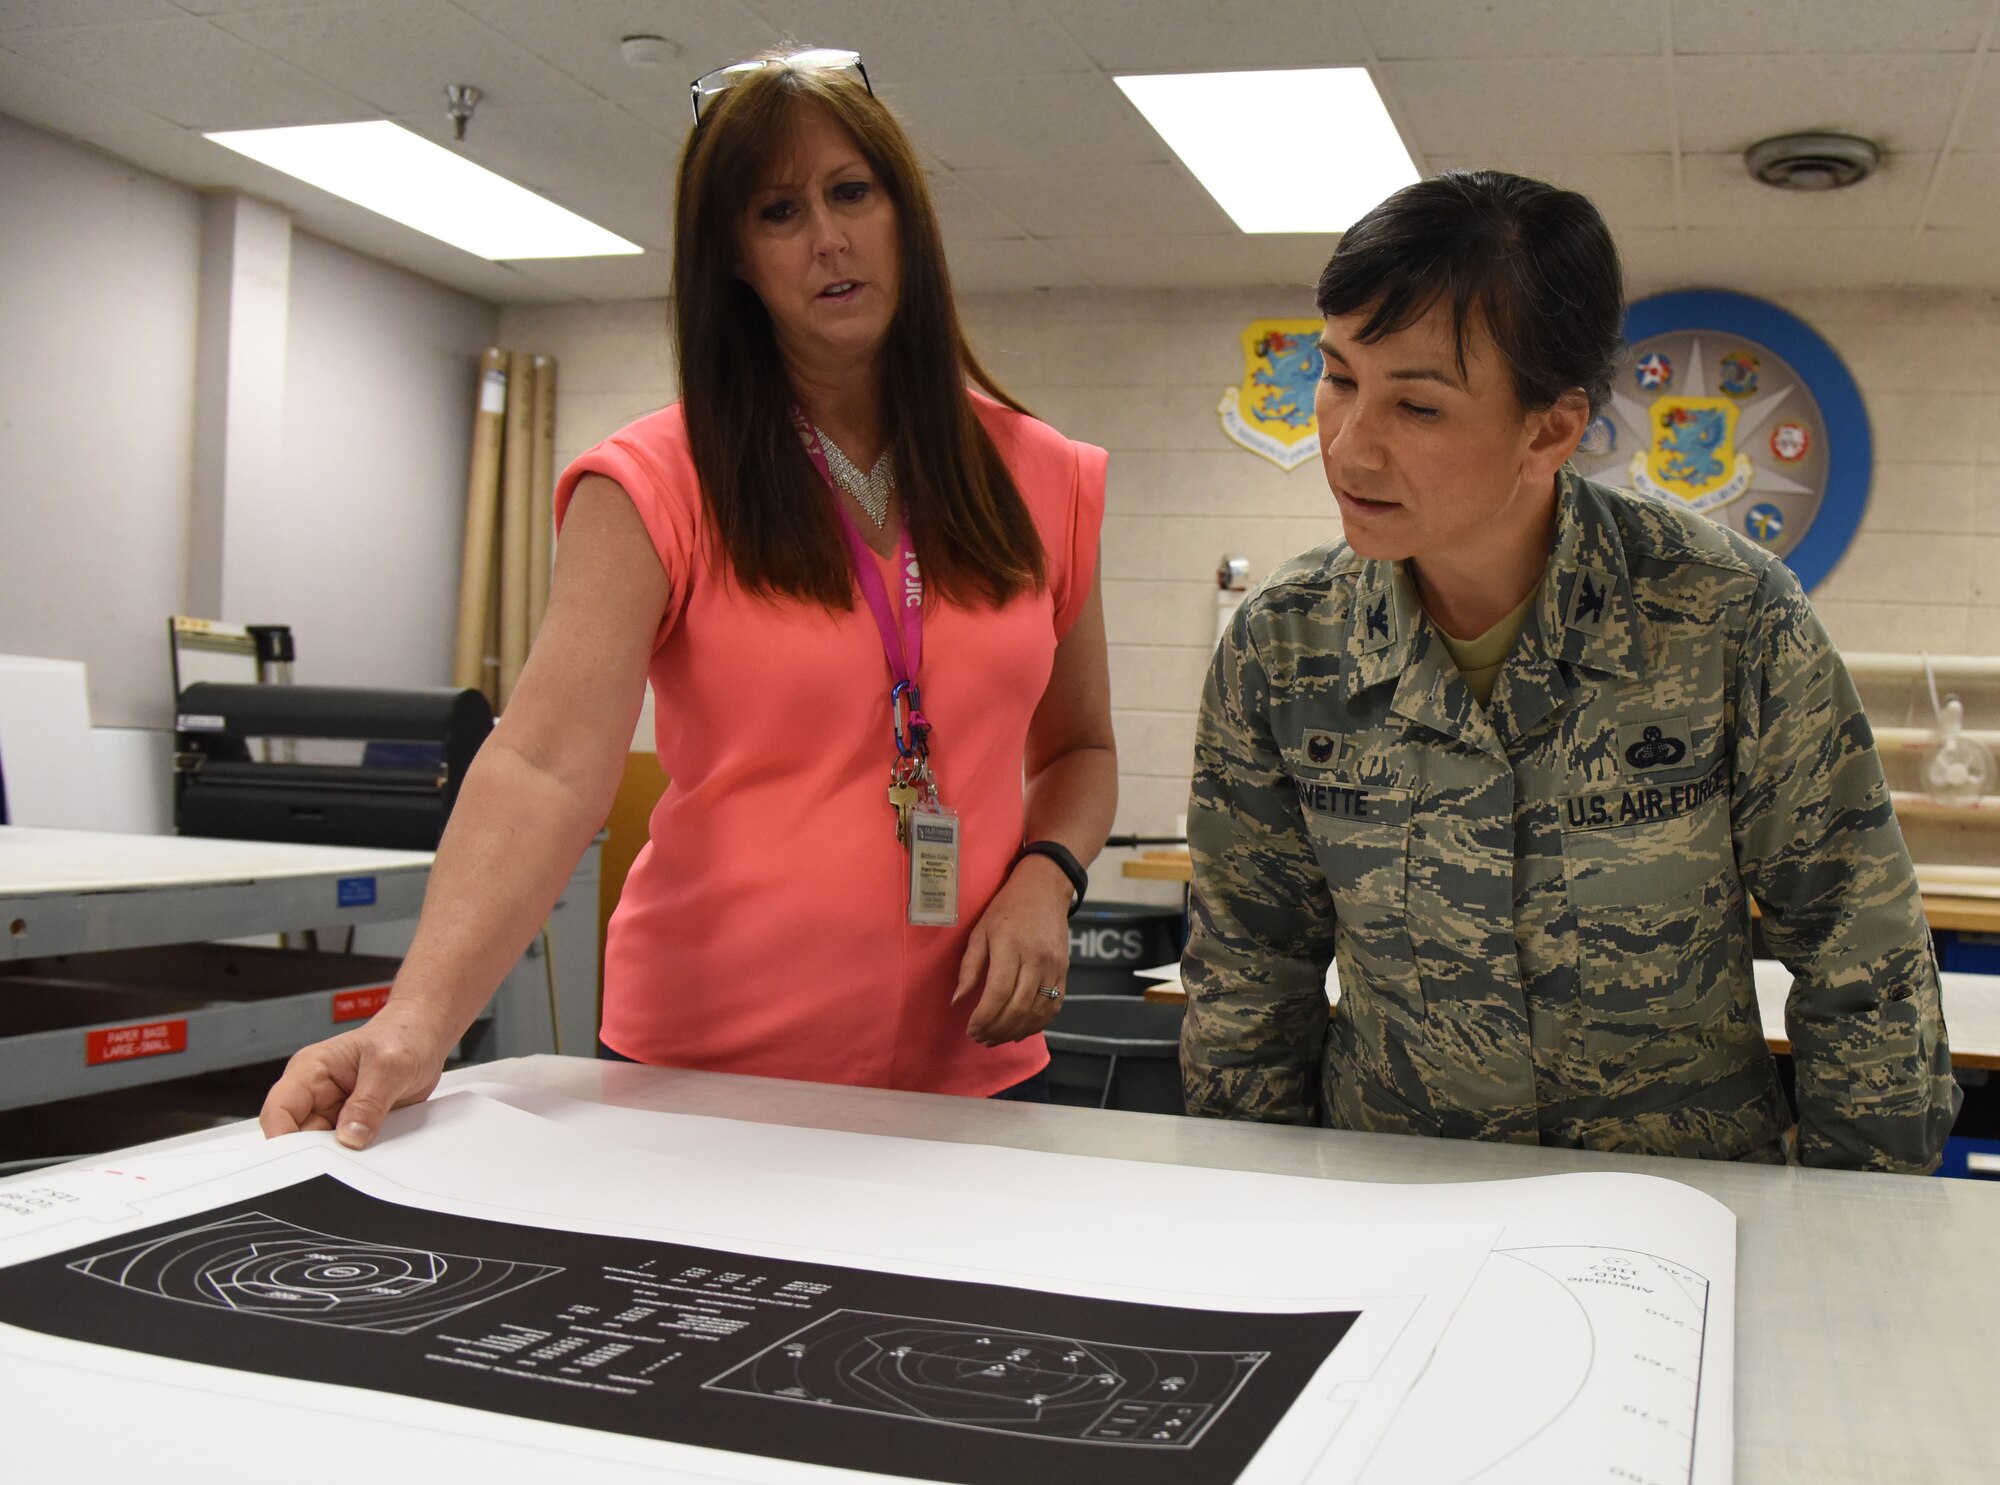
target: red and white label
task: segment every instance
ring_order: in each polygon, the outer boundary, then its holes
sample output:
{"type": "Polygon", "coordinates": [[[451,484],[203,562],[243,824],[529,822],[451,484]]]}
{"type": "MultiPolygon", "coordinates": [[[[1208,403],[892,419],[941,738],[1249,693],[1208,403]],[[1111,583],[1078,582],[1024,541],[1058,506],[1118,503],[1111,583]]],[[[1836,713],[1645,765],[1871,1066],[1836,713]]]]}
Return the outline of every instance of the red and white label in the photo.
{"type": "Polygon", "coordinates": [[[332,998],[332,1019],[335,1024],[368,1019],[381,1009],[389,998],[391,986],[382,986],[338,992],[332,998]]]}
{"type": "Polygon", "coordinates": [[[184,1052],[187,1046],[187,1021],[183,1019],[94,1030],[86,1034],[86,1064],[93,1066],[112,1062],[184,1052]]]}

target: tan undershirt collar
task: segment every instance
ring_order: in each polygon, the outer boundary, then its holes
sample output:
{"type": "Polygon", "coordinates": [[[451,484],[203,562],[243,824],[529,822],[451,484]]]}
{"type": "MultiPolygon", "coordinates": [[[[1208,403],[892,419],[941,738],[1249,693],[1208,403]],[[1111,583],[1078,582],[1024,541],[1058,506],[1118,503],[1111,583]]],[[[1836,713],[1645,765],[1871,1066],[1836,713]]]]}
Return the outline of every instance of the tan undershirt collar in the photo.
{"type": "Polygon", "coordinates": [[[1516,608],[1477,638],[1462,641],[1450,635],[1433,619],[1432,624],[1454,663],[1482,706],[1488,703],[1499,671],[1514,647],[1528,615],[1539,597],[1541,585],[1539,581],[1516,608]]]}

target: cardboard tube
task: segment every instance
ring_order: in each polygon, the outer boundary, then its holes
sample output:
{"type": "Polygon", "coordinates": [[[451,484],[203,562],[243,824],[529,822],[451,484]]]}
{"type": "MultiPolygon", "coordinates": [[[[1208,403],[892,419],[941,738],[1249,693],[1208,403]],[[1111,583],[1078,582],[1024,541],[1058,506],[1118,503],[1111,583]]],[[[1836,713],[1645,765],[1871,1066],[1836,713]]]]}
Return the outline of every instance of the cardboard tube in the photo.
{"type": "Polygon", "coordinates": [[[467,492],[459,609],[452,682],[457,687],[483,688],[487,616],[491,597],[497,506],[507,393],[507,354],[495,347],[484,352],[480,363],[467,492]]]}
{"type": "Polygon", "coordinates": [[[487,607],[482,626],[482,642],[479,687],[498,713],[500,705],[499,670],[499,633],[501,618],[501,587],[497,572],[492,572],[487,587],[487,607]]]}
{"type": "Polygon", "coordinates": [[[534,413],[532,358],[516,351],[510,355],[509,385],[514,394],[508,398],[505,420],[502,470],[498,707],[504,710],[526,659],[528,644],[528,584],[530,501],[534,413]]]}
{"type": "Polygon", "coordinates": [[[554,532],[553,508],[556,360],[547,356],[535,356],[533,439],[529,569],[529,643],[531,648],[548,604],[554,532]]]}

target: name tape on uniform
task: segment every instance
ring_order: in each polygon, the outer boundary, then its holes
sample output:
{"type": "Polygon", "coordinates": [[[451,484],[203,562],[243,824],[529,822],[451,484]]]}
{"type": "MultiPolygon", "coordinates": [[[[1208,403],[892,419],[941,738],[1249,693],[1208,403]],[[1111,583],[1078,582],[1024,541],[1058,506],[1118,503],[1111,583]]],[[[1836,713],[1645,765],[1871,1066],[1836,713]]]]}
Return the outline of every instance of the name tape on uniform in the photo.
{"type": "Polygon", "coordinates": [[[1294,782],[1302,808],[1313,814],[1374,823],[1398,824],[1407,822],[1410,811],[1410,794],[1407,790],[1376,785],[1314,779],[1294,776],[1294,782]]]}

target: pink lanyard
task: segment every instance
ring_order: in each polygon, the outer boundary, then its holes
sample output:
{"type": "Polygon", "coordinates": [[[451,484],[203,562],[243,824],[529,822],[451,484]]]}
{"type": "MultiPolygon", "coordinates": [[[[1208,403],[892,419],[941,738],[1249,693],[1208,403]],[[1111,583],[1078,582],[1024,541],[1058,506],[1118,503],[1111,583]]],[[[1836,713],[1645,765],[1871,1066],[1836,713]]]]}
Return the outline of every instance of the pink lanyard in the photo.
{"type": "Polygon", "coordinates": [[[929,725],[920,711],[921,701],[916,678],[922,659],[922,584],[906,528],[899,520],[896,545],[903,582],[903,601],[900,627],[876,561],[839,491],[815,428],[797,407],[791,409],[795,427],[808,456],[834,496],[841,517],[857,578],[878,629],[893,682],[891,700],[898,753],[924,752],[929,725]],[[907,697],[909,738],[905,738],[902,708],[907,697]]]}

